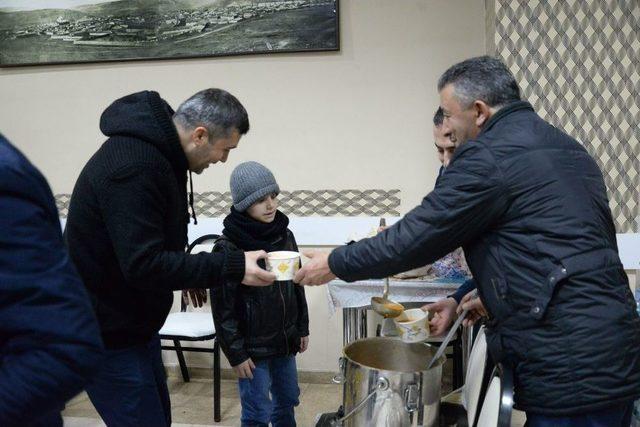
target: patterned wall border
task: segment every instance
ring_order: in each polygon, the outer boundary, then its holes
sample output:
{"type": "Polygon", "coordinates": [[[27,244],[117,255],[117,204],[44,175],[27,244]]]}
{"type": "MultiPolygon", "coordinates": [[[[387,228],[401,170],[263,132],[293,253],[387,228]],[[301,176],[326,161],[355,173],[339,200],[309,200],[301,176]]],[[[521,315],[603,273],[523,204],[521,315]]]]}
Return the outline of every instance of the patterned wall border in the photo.
{"type": "Polygon", "coordinates": [[[640,232],[640,130],[640,93],[638,89],[640,48],[640,3],[636,0],[622,0],[613,2],[597,0],[573,0],[559,1],[487,0],[488,32],[493,29],[493,43],[487,43],[488,51],[503,59],[514,74],[522,89],[523,97],[531,102],[542,117],[579,140],[596,160],[603,172],[609,193],[611,208],[618,232],[640,232]]]}
{"type": "MultiPolygon", "coordinates": [[[[288,215],[303,217],[314,216],[330,217],[337,216],[355,217],[360,216],[400,216],[399,210],[401,201],[399,189],[387,190],[378,189],[358,190],[348,189],[346,190],[306,190],[282,191],[279,197],[281,211],[288,215]]],[[[198,216],[213,218],[227,216],[231,205],[231,196],[229,192],[204,192],[194,194],[194,205],[198,216]]],[[[60,216],[66,219],[70,198],[70,194],[57,194],[55,198],[60,216]]]]}

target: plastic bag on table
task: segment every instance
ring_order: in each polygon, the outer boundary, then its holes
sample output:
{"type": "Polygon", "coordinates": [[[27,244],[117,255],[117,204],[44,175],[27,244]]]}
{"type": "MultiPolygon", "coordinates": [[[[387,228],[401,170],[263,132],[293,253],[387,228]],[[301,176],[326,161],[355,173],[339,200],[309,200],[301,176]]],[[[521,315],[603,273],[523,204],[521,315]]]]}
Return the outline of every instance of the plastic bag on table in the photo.
{"type": "Polygon", "coordinates": [[[421,278],[426,276],[435,278],[456,279],[463,279],[472,277],[465,259],[463,249],[459,248],[432,264],[430,264],[392,276],[397,279],[404,279],[421,278]]]}

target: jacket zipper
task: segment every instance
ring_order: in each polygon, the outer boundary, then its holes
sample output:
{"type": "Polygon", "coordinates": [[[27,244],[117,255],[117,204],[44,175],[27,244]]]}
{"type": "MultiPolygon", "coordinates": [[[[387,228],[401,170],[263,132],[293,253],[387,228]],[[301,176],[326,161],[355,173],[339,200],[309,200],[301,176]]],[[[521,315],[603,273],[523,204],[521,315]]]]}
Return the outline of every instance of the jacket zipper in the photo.
{"type": "Polygon", "coordinates": [[[286,353],[288,356],[289,352],[289,348],[288,339],[286,333],[286,308],[285,299],[282,290],[282,284],[280,283],[278,284],[280,296],[283,304],[283,311],[282,328],[285,340],[286,349],[286,353]]]}

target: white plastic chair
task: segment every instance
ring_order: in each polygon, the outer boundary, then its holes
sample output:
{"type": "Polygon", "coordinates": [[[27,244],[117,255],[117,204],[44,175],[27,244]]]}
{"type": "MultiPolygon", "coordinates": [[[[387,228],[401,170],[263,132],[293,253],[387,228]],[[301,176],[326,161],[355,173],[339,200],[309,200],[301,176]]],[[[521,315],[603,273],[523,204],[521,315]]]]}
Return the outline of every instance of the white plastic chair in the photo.
{"type": "Polygon", "coordinates": [[[510,369],[507,365],[498,364],[495,368],[492,374],[491,380],[484,398],[477,425],[481,427],[510,427],[513,404],[513,375],[510,369]]]}
{"type": "Polygon", "coordinates": [[[483,380],[485,377],[485,368],[487,360],[487,345],[484,326],[481,326],[475,339],[470,355],[467,367],[466,380],[462,388],[462,401],[463,405],[467,411],[468,426],[473,426],[478,408],[481,403],[483,380]]]}
{"type": "MultiPolygon", "coordinates": [[[[159,333],[161,339],[173,341],[173,345],[163,345],[162,350],[175,350],[183,379],[186,383],[190,381],[188,369],[184,357],[183,351],[213,353],[214,418],[215,422],[219,422],[221,418],[220,401],[220,349],[211,312],[191,312],[186,310],[186,305],[181,298],[181,311],[170,313],[159,333]],[[180,341],[207,341],[214,340],[213,348],[201,347],[183,347],[180,341]]],[[[188,248],[187,253],[211,252],[214,242],[220,236],[214,235],[206,235],[195,240],[188,248]]]]}
{"type": "Polygon", "coordinates": [[[477,423],[479,409],[482,404],[487,386],[491,369],[487,351],[487,346],[484,326],[481,326],[477,334],[473,344],[467,365],[465,385],[442,398],[441,411],[443,416],[455,420],[456,424],[474,427],[483,425],[477,423]],[[459,394],[462,401],[461,405],[452,402],[448,399],[459,394]]]}

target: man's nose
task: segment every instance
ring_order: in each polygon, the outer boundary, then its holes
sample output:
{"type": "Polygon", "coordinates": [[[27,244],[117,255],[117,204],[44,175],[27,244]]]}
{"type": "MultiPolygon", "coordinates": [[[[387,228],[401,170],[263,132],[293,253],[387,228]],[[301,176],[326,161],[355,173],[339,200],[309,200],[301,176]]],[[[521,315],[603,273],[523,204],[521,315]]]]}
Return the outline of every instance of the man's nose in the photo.
{"type": "Polygon", "coordinates": [[[442,130],[444,134],[450,133],[451,129],[450,122],[450,118],[448,117],[444,117],[443,119],[442,126],[442,130]]]}
{"type": "Polygon", "coordinates": [[[450,123],[449,118],[445,117],[443,121],[442,128],[443,135],[447,138],[451,140],[453,139],[453,130],[450,123]]]}

